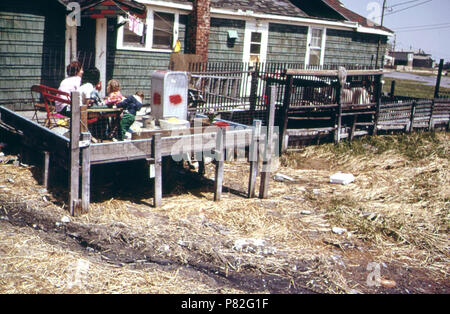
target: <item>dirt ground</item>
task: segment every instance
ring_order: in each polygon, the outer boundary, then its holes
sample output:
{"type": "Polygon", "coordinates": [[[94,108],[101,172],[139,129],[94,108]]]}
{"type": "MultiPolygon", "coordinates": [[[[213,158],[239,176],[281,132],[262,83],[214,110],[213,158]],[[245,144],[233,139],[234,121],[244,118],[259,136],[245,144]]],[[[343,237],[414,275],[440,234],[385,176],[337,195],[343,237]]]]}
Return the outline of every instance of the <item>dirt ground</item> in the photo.
{"type": "Polygon", "coordinates": [[[47,190],[41,185],[41,169],[36,165],[20,163],[16,155],[0,156],[0,293],[100,293],[219,294],[276,293],[281,294],[354,293],[398,294],[450,293],[449,268],[449,134],[439,132],[432,141],[435,145],[427,158],[412,158],[393,150],[381,152],[374,145],[362,144],[366,152],[359,155],[352,151],[338,152],[331,145],[311,146],[282,157],[270,181],[269,199],[246,198],[249,165],[244,161],[225,162],[223,199],[219,202],[213,202],[214,167],[209,164],[204,178],[189,169],[173,167],[171,177],[164,180],[163,207],[152,207],[152,184],[142,163],[134,162],[92,167],[91,205],[89,213],[80,217],[70,217],[65,202],[66,189],[64,173],[53,172],[51,189],[47,190]],[[348,185],[330,184],[330,175],[339,171],[352,173],[356,180],[348,185]],[[281,180],[276,174],[288,176],[281,180]]]}

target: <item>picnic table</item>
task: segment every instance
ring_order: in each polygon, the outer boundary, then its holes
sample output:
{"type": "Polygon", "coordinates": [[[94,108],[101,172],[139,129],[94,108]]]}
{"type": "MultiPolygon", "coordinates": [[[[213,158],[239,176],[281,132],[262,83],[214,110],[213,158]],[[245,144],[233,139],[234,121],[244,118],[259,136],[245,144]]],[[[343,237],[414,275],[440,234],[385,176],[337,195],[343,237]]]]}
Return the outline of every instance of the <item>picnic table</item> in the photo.
{"type": "Polygon", "coordinates": [[[100,139],[102,141],[104,137],[111,139],[117,137],[118,133],[120,129],[120,116],[122,112],[122,108],[113,108],[97,106],[92,106],[87,109],[87,119],[91,133],[95,133],[100,139]]]}

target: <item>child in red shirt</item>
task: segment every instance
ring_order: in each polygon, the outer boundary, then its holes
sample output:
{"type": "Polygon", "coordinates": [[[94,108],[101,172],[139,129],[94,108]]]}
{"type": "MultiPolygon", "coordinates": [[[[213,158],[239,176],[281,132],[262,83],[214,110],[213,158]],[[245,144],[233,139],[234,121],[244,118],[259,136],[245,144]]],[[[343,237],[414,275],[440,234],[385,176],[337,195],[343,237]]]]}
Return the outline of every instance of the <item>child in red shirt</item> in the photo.
{"type": "Polygon", "coordinates": [[[105,98],[104,102],[108,107],[112,107],[119,103],[126,98],[121,94],[120,89],[120,83],[116,80],[113,79],[108,82],[107,87],[107,92],[108,96],[105,98]]]}

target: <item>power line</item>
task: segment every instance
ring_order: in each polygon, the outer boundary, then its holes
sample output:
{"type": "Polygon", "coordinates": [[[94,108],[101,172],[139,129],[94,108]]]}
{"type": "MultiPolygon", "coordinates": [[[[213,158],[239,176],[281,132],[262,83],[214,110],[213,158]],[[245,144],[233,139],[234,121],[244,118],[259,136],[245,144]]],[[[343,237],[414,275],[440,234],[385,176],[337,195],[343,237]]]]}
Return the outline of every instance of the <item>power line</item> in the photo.
{"type": "MultiPolygon", "coordinates": [[[[389,12],[389,13],[384,14],[384,13],[380,16],[373,18],[376,19],[386,16],[391,15],[419,6],[430,2],[434,0],[429,0],[404,8],[389,12]]],[[[397,4],[392,6],[386,7],[386,9],[392,9],[393,7],[414,2],[420,1],[422,0],[412,0],[414,1],[409,1],[397,4]]]]}
{"type": "Polygon", "coordinates": [[[429,27],[433,26],[437,26],[450,25],[450,23],[448,22],[444,23],[432,24],[422,25],[406,26],[394,28],[397,30],[407,29],[414,28],[429,27]]]}
{"type": "Polygon", "coordinates": [[[416,7],[430,2],[434,0],[429,0],[422,2],[402,9],[401,9],[385,14],[385,16],[394,14],[400,12],[416,7]]]}
{"type": "Polygon", "coordinates": [[[446,26],[437,27],[425,28],[411,29],[396,31],[397,33],[402,32],[410,32],[425,31],[432,30],[443,29],[450,28],[450,25],[446,26]]]}
{"type": "Polygon", "coordinates": [[[413,1],[408,1],[396,4],[389,6],[391,8],[402,5],[411,3],[416,2],[421,0],[411,0],[413,1]]]}

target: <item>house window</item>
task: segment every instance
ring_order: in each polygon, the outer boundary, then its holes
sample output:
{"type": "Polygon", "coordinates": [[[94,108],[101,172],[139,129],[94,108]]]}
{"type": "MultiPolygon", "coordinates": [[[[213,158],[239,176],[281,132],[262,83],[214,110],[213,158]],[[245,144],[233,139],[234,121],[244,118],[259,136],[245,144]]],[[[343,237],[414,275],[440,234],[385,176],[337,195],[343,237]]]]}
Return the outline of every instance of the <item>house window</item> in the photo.
{"type": "Polygon", "coordinates": [[[307,60],[306,64],[310,66],[319,66],[323,64],[324,55],[325,41],[325,29],[319,28],[310,28],[309,39],[308,51],[307,56],[307,60]]]}
{"type": "MultiPolygon", "coordinates": [[[[170,52],[173,47],[173,43],[176,42],[178,35],[178,28],[179,14],[175,12],[164,12],[158,11],[148,8],[147,13],[147,17],[145,21],[146,29],[143,36],[140,36],[129,30],[129,22],[126,23],[118,29],[117,44],[118,49],[146,51],[153,51],[170,52]]],[[[122,17],[119,17],[119,24],[126,20],[122,17]]]]}
{"type": "Polygon", "coordinates": [[[135,33],[129,29],[129,22],[127,22],[123,27],[123,46],[130,47],[145,48],[145,36],[139,36],[135,33]]]}
{"type": "Polygon", "coordinates": [[[163,49],[171,49],[173,45],[175,14],[170,13],[158,12],[154,11],[154,16],[152,48],[163,49]]]}
{"type": "Polygon", "coordinates": [[[252,63],[260,61],[260,57],[262,40],[262,33],[258,32],[253,32],[251,33],[250,52],[250,60],[248,60],[252,63]]]}

